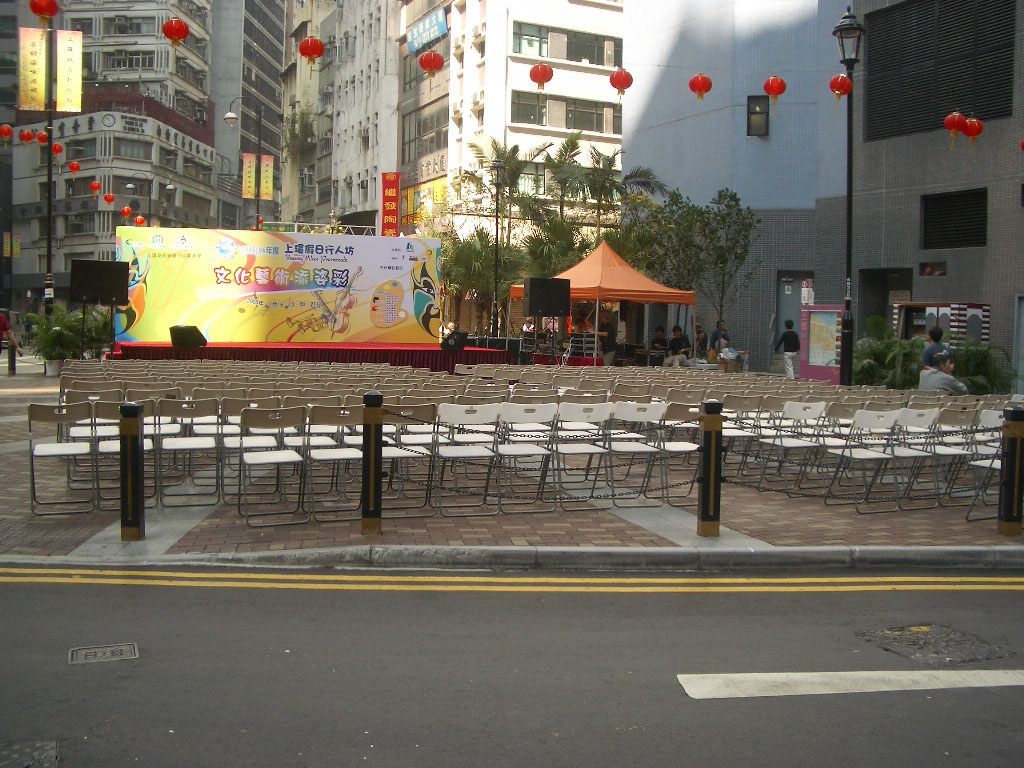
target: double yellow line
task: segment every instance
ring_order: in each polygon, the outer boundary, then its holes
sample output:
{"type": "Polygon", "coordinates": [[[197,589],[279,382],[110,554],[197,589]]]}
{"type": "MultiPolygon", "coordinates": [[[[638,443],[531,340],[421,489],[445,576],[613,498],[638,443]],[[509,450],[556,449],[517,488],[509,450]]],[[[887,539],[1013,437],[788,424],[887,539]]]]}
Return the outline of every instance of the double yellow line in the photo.
{"type": "Polygon", "coordinates": [[[346,591],[518,592],[629,593],[776,592],[973,591],[1024,591],[1024,577],[933,577],[929,576],[871,577],[628,577],[562,577],[459,575],[318,574],[306,573],[180,571],[52,568],[6,568],[0,568],[0,583],[85,584],[95,585],[346,591]]]}

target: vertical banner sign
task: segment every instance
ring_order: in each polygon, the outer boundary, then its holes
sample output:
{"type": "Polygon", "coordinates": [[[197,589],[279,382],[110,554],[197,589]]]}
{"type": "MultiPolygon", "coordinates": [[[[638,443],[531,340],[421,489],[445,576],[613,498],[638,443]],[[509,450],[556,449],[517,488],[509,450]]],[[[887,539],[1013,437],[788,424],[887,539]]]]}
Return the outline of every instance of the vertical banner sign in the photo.
{"type": "Polygon", "coordinates": [[[20,233],[16,232],[12,234],[12,258],[16,259],[20,257],[21,253],[20,244],[20,233]]]}
{"type": "Polygon", "coordinates": [[[252,153],[243,153],[242,182],[242,197],[246,199],[256,199],[256,184],[257,180],[256,155],[252,153]]]}
{"type": "Polygon", "coordinates": [[[274,155],[261,155],[261,161],[259,195],[260,200],[273,200],[274,182],[274,155]]]}
{"type": "Polygon", "coordinates": [[[11,256],[11,232],[3,232],[3,257],[4,261],[8,260],[11,256]]]}
{"type": "Polygon", "coordinates": [[[45,109],[46,47],[46,29],[19,28],[20,55],[19,60],[19,110],[41,111],[45,109]]]}
{"type": "Polygon", "coordinates": [[[60,30],[56,32],[57,59],[56,68],[57,73],[56,110],[60,112],[82,112],[82,63],[83,35],[82,31],[60,30]]]}
{"type": "Polygon", "coordinates": [[[396,172],[387,172],[382,174],[382,205],[380,234],[384,236],[397,237],[399,233],[399,194],[400,174],[396,172]]]}

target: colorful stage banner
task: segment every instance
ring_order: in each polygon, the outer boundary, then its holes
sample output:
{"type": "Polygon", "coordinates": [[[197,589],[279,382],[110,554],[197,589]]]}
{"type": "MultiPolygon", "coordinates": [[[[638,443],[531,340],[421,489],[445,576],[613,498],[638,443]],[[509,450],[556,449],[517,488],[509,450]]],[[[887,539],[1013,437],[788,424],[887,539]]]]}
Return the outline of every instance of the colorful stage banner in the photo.
{"type": "Polygon", "coordinates": [[[242,153],[242,197],[246,199],[256,199],[257,170],[256,165],[256,155],[252,153],[242,153]]]}
{"type": "Polygon", "coordinates": [[[382,186],[381,235],[387,237],[396,237],[400,234],[399,229],[399,195],[400,173],[396,172],[387,172],[382,174],[382,186]]]}
{"type": "Polygon", "coordinates": [[[57,73],[56,90],[56,110],[60,112],[82,112],[82,67],[83,35],[82,31],[58,30],[56,34],[57,73]]]}
{"type": "Polygon", "coordinates": [[[168,342],[171,325],[196,325],[210,342],[276,343],[329,343],[438,344],[440,327],[438,301],[440,240],[429,239],[174,228],[143,228],[118,226],[116,230],[116,259],[130,263],[129,303],[115,314],[117,341],[168,342]]]}
{"type": "Polygon", "coordinates": [[[19,28],[19,98],[18,107],[22,110],[41,111],[45,109],[45,81],[47,73],[46,54],[46,29],[19,28]]]}
{"type": "Polygon", "coordinates": [[[274,155],[261,155],[261,172],[259,196],[261,200],[274,200],[274,155]]]}

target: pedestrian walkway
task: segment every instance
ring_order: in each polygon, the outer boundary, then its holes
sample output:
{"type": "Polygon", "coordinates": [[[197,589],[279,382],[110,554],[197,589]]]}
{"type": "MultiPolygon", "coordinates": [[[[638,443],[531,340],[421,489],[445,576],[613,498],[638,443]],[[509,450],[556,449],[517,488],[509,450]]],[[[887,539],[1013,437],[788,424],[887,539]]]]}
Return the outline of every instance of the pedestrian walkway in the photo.
{"type": "Polygon", "coordinates": [[[396,546],[432,548],[548,548],[589,550],[689,548],[726,549],[751,552],[810,547],[1017,547],[1024,553],[1024,541],[998,536],[995,521],[965,523],[963,508],[943,508],[875,515],[859,515],[850,507],[827,507],[817,498],[788,499],[785,495],[731,484],[724,485],[721,512],[722,534],[718,539],[698,538],[694,512],[656,504],[644,509],[613,510],[596,503],[582,512],[458,518],[385,519],[382,537],[362,537],[359,522],[324,523],[257,529],[247,527],[231,504],[191,511],[147,509],[147,540],[136,543],[120,542],[118,512],[40,518],[30,514],[26,405],[31,402],[55,402],[59,383],[41,375],[41,366],[19,362],[19,374],[0,378],[0,452],[7,468],[0,505],[0,556],[70,556],[89,560],[131,557],[212,556],[396,546]]]}

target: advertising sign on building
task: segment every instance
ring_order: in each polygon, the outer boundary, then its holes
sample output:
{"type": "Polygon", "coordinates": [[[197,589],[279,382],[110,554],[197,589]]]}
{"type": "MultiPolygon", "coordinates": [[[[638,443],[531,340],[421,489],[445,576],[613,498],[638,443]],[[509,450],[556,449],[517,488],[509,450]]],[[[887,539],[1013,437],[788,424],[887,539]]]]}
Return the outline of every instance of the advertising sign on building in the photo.
{"type": "Polygon", "coordinates": [[[444,8],[439,8],[418,21],[407,29],[407,48],[409,53],[414,53],[427,44],[447,34],[446,18],[444,8]]]}
{"type": "Polygon", "coordinates": [[[440,178],[402,190],[401,224],[404,231],[410,231],[421,222],[431,219],[436,214],[444,210],[447,200],[448,183],[446,178],[440,178]]]}
{"type": "Polygon", "coordinates": [[[116,259],[129,263],[129,304],[116,310],[115,327],[117,341],[168,342],[171,325],[196,325],[210,342],[289,343],[407,343],[438,344],[440,326],[438,301],[440,241],[435,239],[372,237],[205,229],[116,227],[116,259]]]}
{"type": "Polygon", "coordinates": [[[396,172],[387,172],[382,174],[382,186],[381,235],[388,237],[396,237],[400,234],[399,227],[399,196],[400,174],[396,172]]]}

